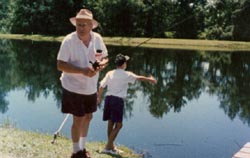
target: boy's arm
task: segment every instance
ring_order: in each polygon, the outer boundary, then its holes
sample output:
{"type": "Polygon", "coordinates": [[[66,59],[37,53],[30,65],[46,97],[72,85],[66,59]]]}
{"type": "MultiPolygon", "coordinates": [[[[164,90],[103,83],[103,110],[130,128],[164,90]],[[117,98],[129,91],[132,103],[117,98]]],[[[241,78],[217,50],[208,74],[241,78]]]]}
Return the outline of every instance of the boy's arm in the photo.
{"type": "Polygon", "coordinates": [[[143,81],[145,81],[155,84],[157,83],[156,79],[152,76],[147,77],[145,76],[138,76],[137,75],[136,80],[143,81]]]}
{"type": "Polygon", "coordinates": [[[104,88],[100,86],[98,92],[97,100],[97,104],[100,105],[102,98],[102,96],[104,88]]]}

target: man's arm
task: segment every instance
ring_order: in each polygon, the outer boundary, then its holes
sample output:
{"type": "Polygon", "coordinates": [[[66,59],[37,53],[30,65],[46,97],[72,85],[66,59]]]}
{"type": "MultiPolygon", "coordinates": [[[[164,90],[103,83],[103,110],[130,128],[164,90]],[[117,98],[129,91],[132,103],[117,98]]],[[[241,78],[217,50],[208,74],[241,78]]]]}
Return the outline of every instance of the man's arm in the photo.
{"type": "Polygon", "coordinates": [[[57,60],[57,68],[59,71],[63,71],[69,73],[80,73],[84,75],[89,77],[93,77],[96,73],[94,70],[88,67],[82,68],[75,66],[67,62],[61,60],[57,60]]]}

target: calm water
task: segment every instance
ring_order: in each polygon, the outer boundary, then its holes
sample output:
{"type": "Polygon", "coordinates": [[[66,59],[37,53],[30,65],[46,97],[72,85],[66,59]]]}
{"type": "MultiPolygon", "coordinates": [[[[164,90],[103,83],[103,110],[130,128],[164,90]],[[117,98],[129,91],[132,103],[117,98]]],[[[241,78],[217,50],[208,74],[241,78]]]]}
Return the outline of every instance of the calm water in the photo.
{"type": "MultiPolygon", "coordinates": [[[[158,49],[147,49],[137,48],[125,53],[131,57],[127,69],[142,75],[152,74],[157,78],[158,84],[154,86],[150,84],[138,82],[130,86],[126,107],[124,126],[116,142],[130,147],[139,152],[144,153],[146,157],[161,158],[230,158],[240,147],[250,140],[250,61],[250,52],[213,52],[158,49]]],[[[51,134],[51,138],[65,117],[60,111],[61,89],[59,79],[60,74],[56,69],[56,58],[60,43],[52,43],[6,40],[0,40],[0,123],[10,119],[19,129],[43,132],[51,134]]],[[[88,141],[106,141],[106,122],[102,122],[102,106],[94,115],[89,134],[88,141]]],[[[110,59],[112,61],[116,54],[129,48],[108,46],[110,59]]],[[[62,130],[62,134],[70,137],[71,117],[62,130]]],[[[111,61],[106,71],[113,68],[115,64],[111,61]]],[[[100,77],[104,76],[104,71],[100,77]]]]}

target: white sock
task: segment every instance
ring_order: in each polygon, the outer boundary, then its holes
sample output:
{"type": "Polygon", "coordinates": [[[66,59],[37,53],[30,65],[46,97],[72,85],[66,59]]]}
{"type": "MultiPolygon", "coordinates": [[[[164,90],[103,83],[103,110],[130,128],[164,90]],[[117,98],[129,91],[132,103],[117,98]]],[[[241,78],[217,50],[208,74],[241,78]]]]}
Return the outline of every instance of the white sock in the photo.
{"type": "Polygon", "coordinates": [[[80,137],[79,144],[81,150],[83,150],[85,148],[86,138],[87,137],[80,137]]]}
{"type": "Polygon", "coordinates": [[[79,144],[79,142],[75,142],[77,143],[73,142],[73,153],[76,153],[81,150],[79,144]]]}

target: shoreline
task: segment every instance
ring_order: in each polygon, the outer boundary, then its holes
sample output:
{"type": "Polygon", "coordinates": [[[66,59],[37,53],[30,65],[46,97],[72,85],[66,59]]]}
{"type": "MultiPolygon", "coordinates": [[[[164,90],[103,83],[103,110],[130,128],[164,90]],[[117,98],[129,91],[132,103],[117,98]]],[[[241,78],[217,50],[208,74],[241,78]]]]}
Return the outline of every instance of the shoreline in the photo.
{"type": "MultiPolygon", "coordinates": [[[[119,37],[103,37],[104,41],[107,45],[118,46],[126,46],[137,47],[137,46],[149,48],[171,49],[180,49],[193,50],[214,51],[249,51],[250,49],[250,42],[232,41],[207,40],[201,40],[185,39],[181,39],[149,38],[139,38],[119,37]]],[[[36,35],[14,34],[4,34],[0,33],[0,39],[7,39],[24,40],[41,41],[56,42],[60,42],[63,40],[64,36],[54,36],[36,35]]]]}
{"type": "MultiPolygon", "coordinates": [[[[54,157],[61,158],[70,157],[72,150],[72,144],[70,139],[63,137],[58,138],[54,144],[51,143],[53,136],[48,134],[44,134],[36,132],[25,131],[12,127],[0,127],[0,157],[3,158],[43,158],[54,157]]],[[[93,158],[110,158],[114,157],[121,158],[138,158],[144,155],[137,154],[131,149],[122,145],[118,147],[125,152],[117,156],[106,154],[101,153],[105,146],[105,142],[87,142],[86,145],[87,150],[90,152],[93,158]]]]}

